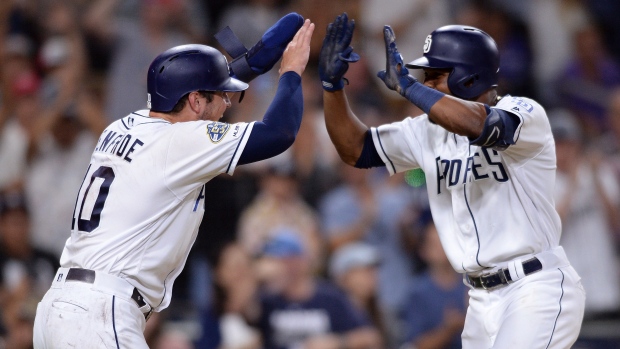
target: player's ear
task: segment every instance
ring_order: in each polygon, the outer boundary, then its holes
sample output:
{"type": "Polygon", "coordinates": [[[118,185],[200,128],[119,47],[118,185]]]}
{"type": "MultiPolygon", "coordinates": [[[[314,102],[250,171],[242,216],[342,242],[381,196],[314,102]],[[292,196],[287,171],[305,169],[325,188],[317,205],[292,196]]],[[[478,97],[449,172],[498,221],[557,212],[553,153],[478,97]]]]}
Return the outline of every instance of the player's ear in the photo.
{"type": "Polygon", "coordinates": [[[202,103],[204,103],[200,98],[201,95],[196,91],[192,92],[190,92],[188,96],[188,103],[191,110],[195,112],[199,112],[199,109],[202,103]]]}

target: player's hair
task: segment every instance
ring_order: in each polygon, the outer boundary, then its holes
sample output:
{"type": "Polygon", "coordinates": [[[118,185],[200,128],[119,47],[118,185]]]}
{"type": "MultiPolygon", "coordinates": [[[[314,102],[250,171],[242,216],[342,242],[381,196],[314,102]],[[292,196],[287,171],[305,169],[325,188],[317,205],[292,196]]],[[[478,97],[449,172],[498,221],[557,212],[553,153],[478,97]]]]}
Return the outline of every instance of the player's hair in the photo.
{"type": "MultiPolygon", "coordinates": [[[[187,93],[179,100],[170,112],[172,114],[177,114],[181,112],[181,111],[185,106],[188,100],[189,93],[187,93]]],[[[206,98],[209,103],[213,101],[215,92],[209,91],[195,91],[198,92],[202,96],[206,98]]]]}

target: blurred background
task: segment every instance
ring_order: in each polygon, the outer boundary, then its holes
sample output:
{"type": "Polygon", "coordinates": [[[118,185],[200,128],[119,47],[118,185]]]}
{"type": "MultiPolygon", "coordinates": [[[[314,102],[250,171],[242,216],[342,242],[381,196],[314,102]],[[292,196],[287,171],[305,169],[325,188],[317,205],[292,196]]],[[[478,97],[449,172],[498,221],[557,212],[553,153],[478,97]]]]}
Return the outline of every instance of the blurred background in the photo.
{"type": "MultiPolygon", "coordinates": [[[[533,97],[547,109],[557,144],[558,169],[555,201],[563,223],[562,243],[587,292],[586,316],[576,348],[620,348],[620,20],[619,0],[64,0],[1,0],[0,13],[0,348],[30,348],[36,304],[51,284],[70,226],[76,195],[99,133],[111,122],[146,106],[146,71],[154,56],[179,43],[205,43],[219,48],[212,35],[228,24],[248,48],[283,15],[294,10],[316,23],[309,66],[303,76],[304,117],[297,141],[287,152],[271,160],[238,168],[233,177],[222,175],[207,183],[206,215],[184,271],[175,284],[171,307],[148,320],[146,336],[151,348],[290,349],[370,348],[458,348],[467,303],[466,288],[446,260],[429,214],[423,174],[415,171],[389,177],[385,169],[359,170],[342,165],[329,139],[323,121],[321,85],[315,67],[326,25],[344,10],[357,22],[353,45],[363,58],[349,67],[347,93],[357,115],[372,126],[421,114],[414,106],[385,88],[375,75],[384,65],[382,25],[392,24],[405,62],[421,56],[425,37],[438,26],[456,23],[480,27],[495,39],[501,52],[500,93],[533,97]]],[[[235,101],[224,117],[227,122],[261,120],[275,92],[278,77],[277,68],[253,81],[242,104],[235,101]]]]}

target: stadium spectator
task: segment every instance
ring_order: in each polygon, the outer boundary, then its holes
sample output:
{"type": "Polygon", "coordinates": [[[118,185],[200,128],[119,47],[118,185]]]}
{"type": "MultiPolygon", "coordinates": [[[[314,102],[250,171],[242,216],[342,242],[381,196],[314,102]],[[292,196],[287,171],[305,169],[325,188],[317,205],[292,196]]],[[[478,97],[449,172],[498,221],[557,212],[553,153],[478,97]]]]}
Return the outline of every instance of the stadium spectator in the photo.
{"type": "MultiPolygon", "coordinates": [[[[232,243],[223,248],[214,272],[214,278],[215,296],[210,310],[203,317],[203,326],[208,326],[209,316],[213,316],[218,326],[214,330],[218,332],[216,336],[210,336],[218,339],[217,348],[224,349],[259,349],[261,344],[259,332],[249,326],[247,319],[256,317],[258,309],[257,295],[258,277],[255,271],[255,267],[250,256],[247,251],[236,243],[232,243]]],[[[215,339],[204,336],[198,344],[199,348],[210,348],[215,339]]],[[[209,334],[208,329],[204,334],[209,334]]]]}
{"type": "Polygon", "coordinates": [[[0,191],[19,188],[23,187],[23,179],[26,174],[28,153],[34,123],[41,112],[38,94],[40,80],[33,71],[21,73],[15,77],[11,87],[12,104],[3,104],[0,110],[0,170],[0,191]]]}
{"type": "Polygon", "coordinates": [[[106,125],[100,110],[87,93],[81,93],[70,106],[56,114],[51,110],[37,118],[33,133],[30,167],[25,179],[25,188],[32,215],[32,243],[37,247],[59,256],[70,233],[69,228],[72,218],[77,190],[84,179],[84,173],[98,137],[106,125]]]}
{"type": "Polygon", "coordinates": [[[407,306],[405,310],[406,316],[407,343],[417,349],[433,348],[434,349],[461,348],[461,340],[460,335],[464,326],[467,299],[466,288],[462,281],[462,276],[456,273],[452,267],[444,252],[436,229],[430,217],[430,213],[422,215],[424,230],[420,247],[420,255],[427,265],[427,270],[414,278],[411,282],[411,289],[407,306]]]}
{"type": "Polygon", "coordinates": [[[605,117],[605,111],[610,92],[614,88],[620,86],[620,64],[612,59],[604,46],[601,34],[592,22],[580,28],[573,33],[573,40],[575,49],[573,59],[568,63],[558,81],[558,89],[562,105],[576,114],[580,126],[584,131],[585,142],[591,141],[595,137],[600,136],[609,125],[605,117]]]}
{"type": "Polygon", "coordinates": [[[406,299],[408,281],[412,274],[413,263],[409,254],[403,247],[400,223],[404,215],[412,214],[409,210],[413,201],[413,192],[405,183],[402,175],[387,176],[383,169],[371,171],[358,169],[341,163],[340,167],[343,183],[325,195],[320,206],[323,230],[327,244],[332,252],[351,242],[366,241],[377,248],[383,261],[379,267],[378,286],[379,303],[388,318],[389,326],[398,326],[396,322],[406,299]]]}
{"type": "Polygon", "coordinates": [[[317,266],[322,254],[322,243],[318,228],[318,218],[313,209],[305,203],[299,192],[296,176],[296,171],[291,164],[285,165],[274,164],[269,167],[261,180],[261,188],[255,199],[242,214],[239,222],[238,239],[242,246],[252,255],[258,255],[266,242],[271,239],[274,234],[283,229],[292,231],[299,234],[313,263],[317,266]]]}
{"type": "Polygon", "coordinates": [[[366,348],[371,349],[380,348],[380,335],[365,316],[355,308],[343,293],[331,284],[318,280],[313,276],[311,263],[306,249],[298,235],[287,233],[274,236],[264,247],[262,258],[270,260],[279,272],[276,278],[272,278],[260,300],[261,312],[257,325],[262,335],[264,349],[281,349],[301,347],[305,349],[335,349],[342,348],[359,349],[366,348]]]}
{"type": "Polygon", "coordinates": [[[371,320],[374,327],[378,329],[385,340],[391,339],[386,327],[384,315],[378,303],[377,295],[378,275],[378,267],[381,261],[378,251],[372,245],[361,242],[354,242],[341,247],[332,254],[329,265],[329,273],[331,278],[347,295],[353,304],[371,320]]]}
{"type": "Polygon", "coordinates": [[[46,291],[52,281],[59,264],[57,258],[30,245],[30,232],[29,213],[24,196],[18,192],[11,192],[0,195],[0,291],[0,323],[6,327],[6,348],[32,348],[32,331],[36,305],[46,291]]]}
{"type": "Polygon", "coordinates": [[[178,7],[183,8],[184,1],[150,0],[140,0],[139,19],[125,18],[115,15],[115,10],[122,3],[118,0],[98,0],[90,8],[85,17],[84,24],[90,35],[97,36],[101,42],[113,42],[114,52],[112,57],[108,74],[106,93],[107,98],[105,109],[108,121],[119,119],[136,110],[144,108],[147,102],[146,83],[146,70],[155,56],[169,48],[191,42],[190,37],[184,34],[179,30],[172,30],[169,26],[178,12],[178,7]]]}
{"type": "Polygon", "coordinates": [[[615,250],[613,233],[620,227],[618,213],[620,201],[620,184],[612,169],[604,162],[601,154],[585,152],[582,133],[574,115],[565,110],[553,110],[549,116],[554,137],[556,141],[557,169],[555,192],[556,206],[562,222],[562,234],[560,242],[572,264],[581,277],[586,292],[585,315],[588,319],[620,311],[620,276],[617,272],[620,262],[615,250]]]}

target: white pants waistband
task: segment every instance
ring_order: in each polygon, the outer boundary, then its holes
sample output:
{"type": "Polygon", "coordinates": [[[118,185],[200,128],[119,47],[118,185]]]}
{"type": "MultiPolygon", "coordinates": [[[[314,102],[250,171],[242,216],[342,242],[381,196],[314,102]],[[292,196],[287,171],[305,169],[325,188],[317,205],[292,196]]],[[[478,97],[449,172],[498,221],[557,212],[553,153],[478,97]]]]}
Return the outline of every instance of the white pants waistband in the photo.
{"type": "Polygon", "coordinates": [[[95,271],[95,281],[91,284],[79,281],[66,280],[67,275],[70,268],[66,268],[60,267],[57,272],[52,283],[51,288],[63,288],[74,283],[80,283],[88,285],[91,285],[91,289],[100,292],[113,295],[126,300],[134,302],[132,298],[134,287],[127,281],[119,277],[108,274],[103,272],[95,271]]]}

